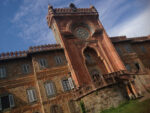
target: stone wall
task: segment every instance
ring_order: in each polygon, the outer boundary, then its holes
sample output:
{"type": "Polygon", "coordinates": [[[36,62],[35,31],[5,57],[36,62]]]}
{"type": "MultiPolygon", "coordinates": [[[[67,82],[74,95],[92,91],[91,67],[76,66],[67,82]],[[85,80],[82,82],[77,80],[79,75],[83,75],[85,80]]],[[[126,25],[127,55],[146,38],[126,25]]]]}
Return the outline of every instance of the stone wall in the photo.
{"type": "Polygon", "coordinates": [[[115,86],[111,86],[103,89],[98,90],[84,97],[80,100],[78,102],[78,106],[82,100],[83,101],[85,105],[85,110],[86,108],[87,113],[97,113],[101,111],[102,110],[107,109],[111,107],[115,107],[117,106],[121,103],[126,100],[122,93],[123,93],[120,88],[116,85],[115,86]]]}
{"type": "Polygon", "coordinates": [[[139,92],[140,90],[140,93],[144,96],[147,91],[150,91],[150,75],[146,74],[142,74],[144,75],[141,74],[139,75],[135,75],[135,83],[134,81],[136,87],[139,92]]]}

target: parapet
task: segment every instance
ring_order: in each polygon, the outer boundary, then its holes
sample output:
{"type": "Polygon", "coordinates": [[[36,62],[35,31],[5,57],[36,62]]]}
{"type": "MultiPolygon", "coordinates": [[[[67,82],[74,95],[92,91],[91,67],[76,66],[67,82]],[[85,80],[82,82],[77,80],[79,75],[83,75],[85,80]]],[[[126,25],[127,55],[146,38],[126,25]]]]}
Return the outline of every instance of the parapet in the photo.
{"type": "Polygon", "coordinates": [[[125,36],[118,36],[114,37],[110,37],[111,41],[114,42],[122,41],[127,40],[127,37],[125,36]]]}
{"type": "Polygon", "coordinates": [[[49,44],[47,45],[43,45],[37,46],[29,47],[29,49],[25,51],[17,51],[13,52],[1,53],[0,56],[0,60],[12,59],[19,58],[27,57],[27,55],[31,54],[37,52],[35,53],[41,52],[55,50],[60,49],[64,49],[62,48],[61,47],[59,44],[49,44]]]}
{"type": "Polygon", "coordinates": [[[68,6],[70,7],[64,8],[53,8],[53,6],[49,5],[48,7],[48,11],[47,20],[49,27],[53,17],[58,16],[74,16],[89,15],[94,16],[94,15],[98,17],[98,13],[95,7],[93,6],[92,6],[89,8],[78,8],[72,3],[68,6]]]}
{"type": "Polygon", "coordinates": [[[130,41],[132,43],[138,43],[143,42],[150,41],[150,35],[148,36],[137,37],[127,38],[126,36],[122,36],[110,37],[110,38],[113,43],[117,43],[121,42],[130,41]]]}
{"type": "Polygon", "coordinates": [[[41,52],[42,51],[53,50],[60,49],[62,47],[58,44],[50,44],[46,45],[42,45],[38,46],[29,47],[29,51],[28,49],[29,53],[41,52]]]}
{"type": "Polygon", "coordinates": [[[27,55],[27,51],[16,51],[14,52],[1,53],[0,56],[0,60],[13,58],[24,57],[28,56],[27,55]]]}

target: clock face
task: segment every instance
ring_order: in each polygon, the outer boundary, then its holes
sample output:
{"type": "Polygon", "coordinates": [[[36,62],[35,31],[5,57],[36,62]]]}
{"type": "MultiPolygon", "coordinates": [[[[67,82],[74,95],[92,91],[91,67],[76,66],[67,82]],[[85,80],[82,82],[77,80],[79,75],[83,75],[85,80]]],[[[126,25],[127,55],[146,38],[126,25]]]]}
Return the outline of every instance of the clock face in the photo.
{"type": "Polygon", "coordinates": [[[79,38],[82,39],[87,39],[89,36],[90,35],[88,30],[86,28],[82,27],[77,27],[74,31],[74,35],[79,38]]]}

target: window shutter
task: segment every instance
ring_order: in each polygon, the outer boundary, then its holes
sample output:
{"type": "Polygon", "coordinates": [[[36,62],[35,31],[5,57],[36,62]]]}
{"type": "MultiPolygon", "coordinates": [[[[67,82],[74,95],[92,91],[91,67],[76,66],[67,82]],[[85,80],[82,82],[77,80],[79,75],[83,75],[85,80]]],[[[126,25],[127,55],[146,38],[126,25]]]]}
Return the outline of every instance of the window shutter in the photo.
{"type": "Polygon", "coordinates": [[[57,56],[54,57],[56,64],[58,64],[57,56]]]}
{"type": "Polygon", "coordinates": [[[74,85],[71,77],[68,78],[68,79],[71,90],[72,89],[74,88],[74,85]]]}
{"type": "Polygon", "coordinates": [[[63,81],[62,79],[62,83],[64,91],[67,91],[67,86],[64,79],[63,81]]]}
{"type": "Polygon", "coordinates": [[[40,69],[42,69],[48,67],[48,63],[46,59],[39,59],[39,63],[40,69]]]}
{"type": "Polygon", "coordinates": [[[55,93],[55,91],[54,84],[51,82],[45,84],[46,91],[48,96],[56,94],[55,93]]]}
{"type": "Polygon", "coordinates": [[[71,89],[68,79],[66,81],[67,86],[67,90],[70,90],[71,89]]]}
{"type": "Polygon", "coordinates": [[[9,96],[9,100],[10,106],[11,108],[15,106],[13,95],[10,94],[9,96]]]}
{"type": "Polygon", "coordinates": [[[57,65],[62,63],[62,58],[59,56],[55,56],[55,61],[57,65]]]}
{"type": "Polygon", "coordinates": [[[50,94],[50,87],[49,83],[46,83],[45,86],[48,97],[50,94]]]}
{"type": "Polygon", "coordinates": [[[0,99],[0,112],[2,109],[1,98],[0,99]]]}
{"type": "Polygon", "coordinates": [[[29,102],[30,102],[34,101],[32,100],[32,96],[30,95],[32,95],[31,90],[27,90],[27,91],[29,102]]]}
{"type": "Polygon", "coordinates": [[[29,73],[29,64],[24,64],[23,66],[22,64],[22,69],[24,73],[29,73]]]}
{"type": "Polygon", "coordinates": [[[51,95],[54,95],[55,94],[54,85],[51,81],[50,83],[51,93],[51,95]]]}
{"type": "Polygon", "coordinates": [[[32,90],[33,96],[33,100],[36,101],[37,100],[36,93],[35,89],[32,90]]]}
{"type": "Polygon", "coordinates": [[[42,59],[39,59],[39,66],[41,70],[43,67],[42,59]]]}
{"type": "Polygon", "coordinates": [[[1,69],[0,67],[0,78],[5,78],[6,76],[6,70],[3,66],[1,69]]]}
{"type": "Polygon", "coordinates": [[[45,65],[45,67],[48,67],[48,60],[44,59],[45,65]]]}
{"type": "Polygon", "coordinates": [[[29,100],[29,102],[33,102],[37,100],[36,96],[35,91],[34,89],[31,89],[27,91],[29,100]]]}

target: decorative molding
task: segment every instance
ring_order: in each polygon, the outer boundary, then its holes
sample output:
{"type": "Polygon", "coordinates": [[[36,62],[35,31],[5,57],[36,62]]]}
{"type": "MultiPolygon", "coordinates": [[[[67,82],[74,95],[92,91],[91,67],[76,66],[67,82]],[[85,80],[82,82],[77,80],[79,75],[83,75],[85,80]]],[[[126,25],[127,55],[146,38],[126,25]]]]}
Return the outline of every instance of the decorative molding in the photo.
{"type": "Polygon", "coordinates": [[[66,74],[68,74],[69,70],[67,66],[63,66],[63,67],[56,68],[45,71],[37,72],[36,76],[37,74],[37,79],[42,79],[52,77],[60,75],[59,76],[66,74]]]}
{"type": "Polygon", "coordinates": [[[29,105],[24,106],[14,109],[11,110],[11,113],[22,113],[27,111],[31,111],[29,112],[33,111],[32,112],[36,110],[39,109],[40,111],[41,107],[40,103],[37,103],[37,104],[33,106],[29,105]]]}
{"type": "Polygon", "coordinates": [[[95,40],[82,40],[74,42],[75,45],[87,45],[93,43],[97,43],[99,41],[95,40]]]}
{"type": "Polygon", "coordinates": [[[0,89],[6,88],[9,89],[22,86],[27,85],[31,85],[35,83],[35,78],[32,74],[31,76],[21,77],[16,79],[16,78],[9,80],[4,80],[0,81],[0,89]]]}
{"type": "Polygon", "coordinates": [[[72,89],[71,91],[62,93],[62,94],[54,97],[49,100],[45,101],[43,101],[43,105],[48,104],[53,104],[58,102],[58,100],[61,100],[65,98],[68,99],[68,98],[73,99],[74,97],[74,91],[72,89]]]}

